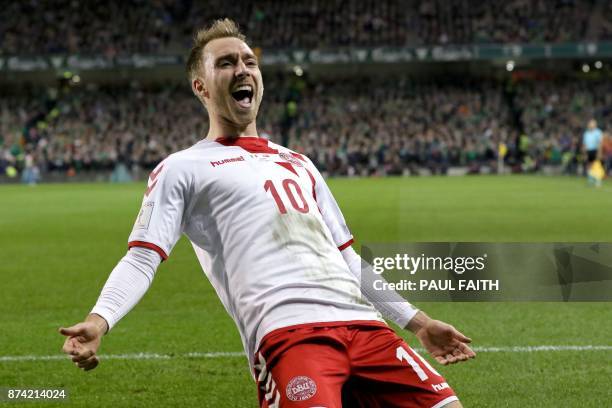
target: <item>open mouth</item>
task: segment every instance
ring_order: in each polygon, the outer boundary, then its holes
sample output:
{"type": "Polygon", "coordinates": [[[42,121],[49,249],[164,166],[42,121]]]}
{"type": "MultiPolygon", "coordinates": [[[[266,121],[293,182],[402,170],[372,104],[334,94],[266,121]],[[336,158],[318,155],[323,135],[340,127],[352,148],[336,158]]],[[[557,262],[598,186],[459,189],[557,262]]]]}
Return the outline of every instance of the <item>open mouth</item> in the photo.
{"type": "Polygon", "coordinates": [[[231,93],[232,96],[239,106],[244,108],[248,108],[251,106],[253,97],[253,87],[250,85],[242,85],[235,88],[231,93]]]}

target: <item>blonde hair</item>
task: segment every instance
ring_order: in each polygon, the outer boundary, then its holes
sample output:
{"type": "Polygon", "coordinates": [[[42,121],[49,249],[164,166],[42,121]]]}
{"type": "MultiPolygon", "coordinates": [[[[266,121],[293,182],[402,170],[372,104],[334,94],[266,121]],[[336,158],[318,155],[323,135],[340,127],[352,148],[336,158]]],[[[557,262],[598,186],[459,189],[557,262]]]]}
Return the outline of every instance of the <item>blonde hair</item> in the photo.
{"type": "Polygon", "coordinates": [[[237,23],[230,19],[227,18],[215,20],[211,26],[198,31],[194,37],[194,43],[189,55],[186,65],[187,74],[191,82],[195,78],[202,67],[202,63],[203,51],[205,47],[210,41],[221,38],[234,37],[246,42],[246,36],[241,32],[237,23]]]}

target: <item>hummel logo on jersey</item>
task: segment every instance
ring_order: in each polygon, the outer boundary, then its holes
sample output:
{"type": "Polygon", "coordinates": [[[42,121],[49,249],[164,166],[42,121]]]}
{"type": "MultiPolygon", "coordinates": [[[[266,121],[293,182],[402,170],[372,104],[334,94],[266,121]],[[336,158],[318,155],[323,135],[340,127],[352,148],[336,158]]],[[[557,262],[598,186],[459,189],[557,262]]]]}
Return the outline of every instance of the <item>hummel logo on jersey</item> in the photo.
{"type": "Polygon", "coordinates": [[[447,388],[449,388],[449,385],[445,382],[441,382],[443,383],[436,384],[432,384],[432,388],[436,391],[438,392],[447,388]]]}
{"type": "Polygon", "coordinates": [[[214,167],[219,166],[228,163],[237,162],[241,161],[245,161],[244,157],[243,156],[239,156],[239,157],[225,159],[218,161],[210,161],[210,162],[213,168],[214,167]]]}

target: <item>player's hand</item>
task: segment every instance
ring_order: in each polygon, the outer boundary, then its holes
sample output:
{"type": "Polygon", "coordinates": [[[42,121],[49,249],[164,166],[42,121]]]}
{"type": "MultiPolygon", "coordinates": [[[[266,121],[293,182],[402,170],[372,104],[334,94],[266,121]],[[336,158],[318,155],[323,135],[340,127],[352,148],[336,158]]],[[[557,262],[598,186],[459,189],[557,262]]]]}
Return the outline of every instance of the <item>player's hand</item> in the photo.
{"type": "Polygon", "coordinates": [[[407,328],[413,331],[416,336],[428,352],[440,363],[444,365],[465,361],[476,356],[475,352],[467,344],[471,343],[471,339],[462,334],[451,325],[438,320],[431,319],[422,312],[418,312],[408,325],[407,328]]]}
{"type": "Polygon", "coordinates": [[[106,331],[106,321],[102,324],[92,321],[86,321],[77,324],[71,327],[59,329],[60,334],[67,336],[63,346],[62,351],[70,356],[73,362],[80,368],[86,371],[96,368],[99,363],[96,353],[100,345],[102,337],[106,331]]]}

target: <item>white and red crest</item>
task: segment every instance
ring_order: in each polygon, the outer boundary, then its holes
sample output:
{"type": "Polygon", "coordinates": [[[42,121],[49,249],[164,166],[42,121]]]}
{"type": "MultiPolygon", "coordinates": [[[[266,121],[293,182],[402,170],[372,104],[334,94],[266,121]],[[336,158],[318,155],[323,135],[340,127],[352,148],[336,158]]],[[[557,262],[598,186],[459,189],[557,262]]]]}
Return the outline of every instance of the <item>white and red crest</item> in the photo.
{"type": "Polygon", "coordinates": [[[296,376],[290,380],[286,388],[286,394],[289,400],[294,401],[303,401],[308,399],[312,397],[316,394],[317,388],[316,383],[310,377],[304,376],[296,376]]]}

